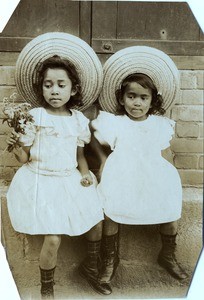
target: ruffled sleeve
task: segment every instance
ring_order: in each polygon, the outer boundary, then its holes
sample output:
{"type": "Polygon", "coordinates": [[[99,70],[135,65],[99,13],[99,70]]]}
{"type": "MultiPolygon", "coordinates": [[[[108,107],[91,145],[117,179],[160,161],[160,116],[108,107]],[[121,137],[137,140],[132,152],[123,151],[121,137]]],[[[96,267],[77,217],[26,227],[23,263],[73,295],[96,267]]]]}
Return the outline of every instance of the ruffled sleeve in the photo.
{"type": "Polygon", "coordinates": [[[102,111],[100,111],[98,117],[94,120],[93,120],[91,124],[94,130],[95,130],[94,135],[98,141],[102,144],[108,144],[111,148],[112,151],[115,147],[116,139],[116,116],[110,113],[102,111]]]}
{"type": "Polygon", "coordinates": [[[78,127],[78,131],[77,146],[82,147],[84,147],[84,145],[89,143],[91,138],[91,135],[89,127],[89,119],[84,116],[83,113],[79,112],[80,111],[75,111],[77,117],[78,127]]]}
{"type": "Polygon", "coordinates": [[[33,109],[28,112],[33,116],[35,122],[33,123],[26,124],[24,129],[25,133],[26,134],[18,134],[20,135],[19,142],[24,146],[30,146],[32,145],[35,138],[36,132],[36,114],[37,116],[36,110],[38,109],[33,109]]]}
{"type": "Polygon", "coordinates": [[[160,117],[161,123],[160,125],[159,123],[159,137],[161,149],[163,150],[169,147],[170,147],[170,141],[172,138],[174,134],[175,130],[175,121],[171,120],[168,118],[164,117],[160,117]]]}

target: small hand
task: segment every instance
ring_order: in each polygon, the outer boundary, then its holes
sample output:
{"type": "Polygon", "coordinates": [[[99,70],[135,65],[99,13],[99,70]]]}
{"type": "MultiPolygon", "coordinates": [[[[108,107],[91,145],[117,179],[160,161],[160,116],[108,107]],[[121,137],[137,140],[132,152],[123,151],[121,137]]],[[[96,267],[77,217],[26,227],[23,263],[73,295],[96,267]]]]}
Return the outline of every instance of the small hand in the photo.
{"type": "Polygon", "coordinates": [[[20,146],[19,140],[20,136],[18,133],[13,130],[12,130],[6,141],[8,145],[8,151],[11,151],[16,148],[19,148],[20,146]]]}
{"type": "Polygon", "coordinates": [[[93,180],[90,174],[85,174],[84,176],[83,174],[81,181],[80,182],[82,186],[87,187],[93,184],[93,180]]]}

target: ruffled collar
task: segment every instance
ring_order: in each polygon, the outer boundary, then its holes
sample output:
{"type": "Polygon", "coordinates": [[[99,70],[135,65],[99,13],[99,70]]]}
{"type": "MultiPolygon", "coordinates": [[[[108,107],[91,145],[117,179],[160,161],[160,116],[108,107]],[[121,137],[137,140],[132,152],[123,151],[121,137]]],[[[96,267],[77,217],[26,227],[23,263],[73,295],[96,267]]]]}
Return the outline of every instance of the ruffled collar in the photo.
{"type": "Polygon", "coordinates": [[[31,111],[31,113],[35,120],[35,125],[38,127],[44,127],[47,133],[47,134],[51,135],[62,136],[66,136],[70,135],[74,136],[78,135],[78,130],[79,130],[76,122],[77,118],[77,114],[75,110],[71,110],[72,114],[71,116],[60,116],[54,115],[47,113],[46,109],[44,108],[36,108],[31,111]]]}

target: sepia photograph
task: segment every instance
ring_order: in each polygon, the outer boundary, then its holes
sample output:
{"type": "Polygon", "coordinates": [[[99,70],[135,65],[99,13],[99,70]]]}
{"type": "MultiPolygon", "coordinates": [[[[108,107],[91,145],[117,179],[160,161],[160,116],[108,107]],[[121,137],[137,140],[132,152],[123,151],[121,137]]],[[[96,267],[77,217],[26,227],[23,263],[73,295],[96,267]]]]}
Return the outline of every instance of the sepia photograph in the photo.
{"type": "Polygon", "coordinates": [[[1,223],[0,264],[5,267],[4,276],[9,285],[2,286],[3,294],[2,299],[20,300],[63,299],[184,299],[191,295],[190,289],[193,282],[195,288],[195,272],[202,252],[203,242],[203,111],[204,89],[204,33],[188,1],[116,1],[19,0],[0,36],[0,173],[1,223]]]}

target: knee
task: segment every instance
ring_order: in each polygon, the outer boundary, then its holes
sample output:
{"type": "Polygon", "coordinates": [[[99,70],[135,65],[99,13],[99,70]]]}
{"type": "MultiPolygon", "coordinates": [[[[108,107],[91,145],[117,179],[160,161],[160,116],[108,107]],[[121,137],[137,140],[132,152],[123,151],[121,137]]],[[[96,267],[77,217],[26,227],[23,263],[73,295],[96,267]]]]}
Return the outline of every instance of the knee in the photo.
{"type": "Polygon", "coordinates": [[[51,236],[46,236],[45,238],[45,242],[48,248],[49,247],[51,249],[58,249],[60,245],[61,241],[61,236],[53,235],[49,235],[51,236]]]}
{"type": "Polygon", "coordinates": [[[91,231],[97,233],[101,233],[102,231],[103,222],[102,221],[100,222],[93,227],[91,231]]]}
{"type": "Polygon", "coordinates": [[[161,224],[160,228],[160,232],[164,234],[171,234],[173,235],[177,233],[178,225],[177,221],[174,221],[172,222],[161,224]]]}

